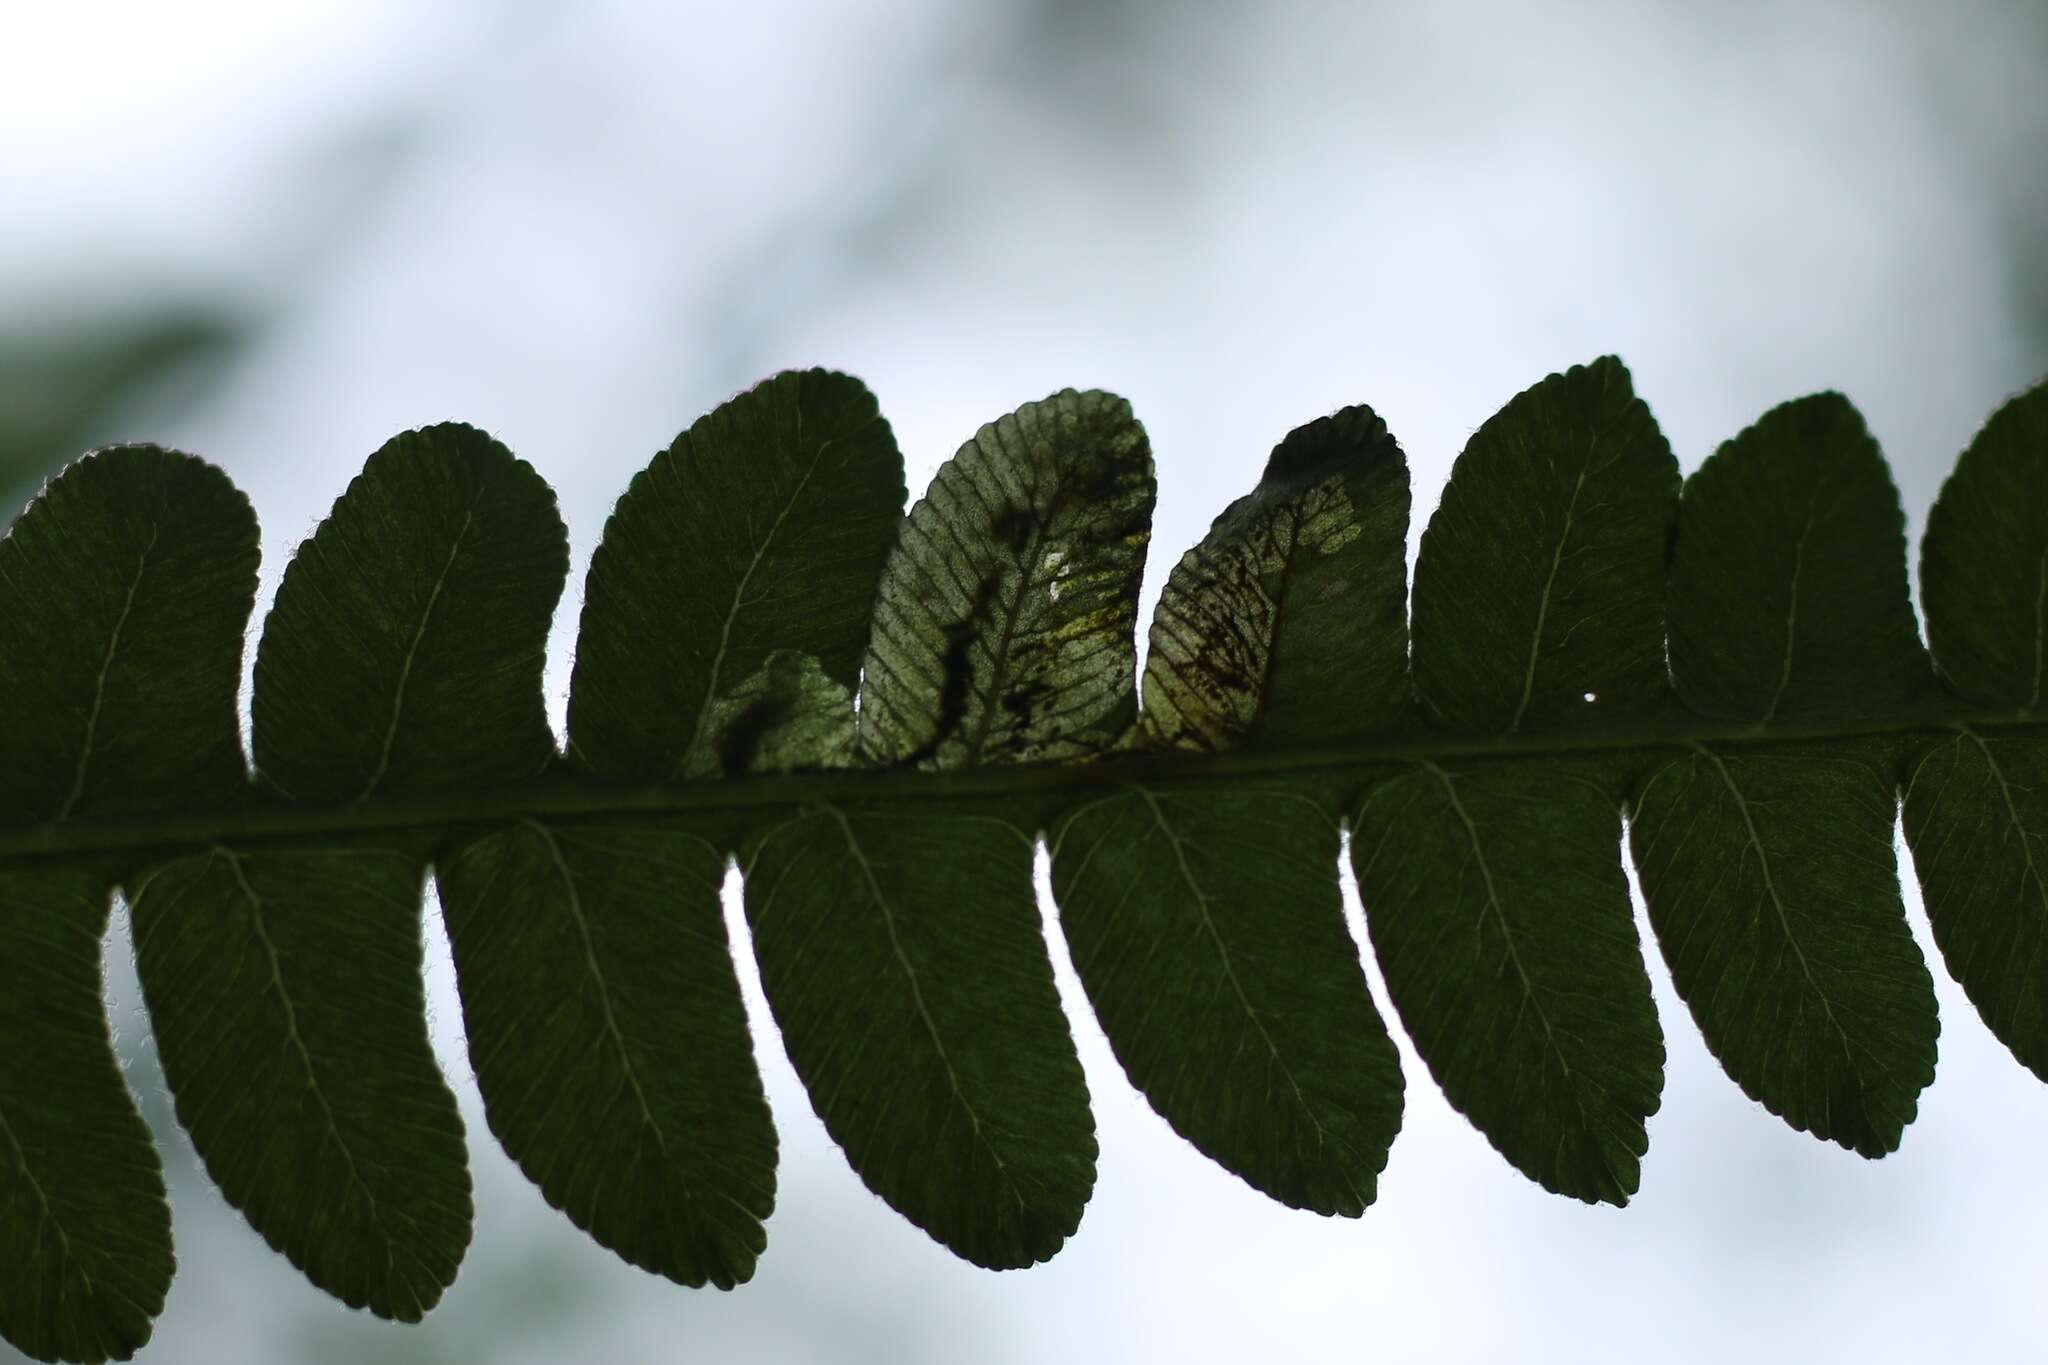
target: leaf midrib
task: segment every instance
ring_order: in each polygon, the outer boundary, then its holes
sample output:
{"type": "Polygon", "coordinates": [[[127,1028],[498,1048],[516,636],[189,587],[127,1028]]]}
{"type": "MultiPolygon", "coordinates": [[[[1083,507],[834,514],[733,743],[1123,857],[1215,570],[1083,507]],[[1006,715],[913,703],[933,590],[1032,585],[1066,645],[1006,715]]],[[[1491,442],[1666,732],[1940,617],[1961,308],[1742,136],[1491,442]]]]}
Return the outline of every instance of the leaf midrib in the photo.
{"type": "Polygon", "coordinates": [[[403,714],[406,693],[419,650],[465,540],[474,522],[476,504],[473,499],[451,544],[444,563],[431,588],[400,665],[389,710],[389,715],[376,766],[355,799],[358,803],[368,801],[388,773],[397,734],[403,714]]]}
{"type": "MultiPolygon", "coordinates": [[[[1985,737],[1970,726],[1959,727],[1959,738],[1967,738],[1978,748],[1988,769],[1998,785],[2002,801],[2012,828],[2018,837],[2024,861],[2026,877],[2034,883],[2038,900],[2044,912],[2048,914],[2048,880],[2044,878],[2034,856],[2031,833],[2022,820],[2012,793],[2012,787],[1985,737]]],[[[2038,936],[2028,966],[2029,973],[2037,970],[2044,939],[2038,936]]]]}
{"type": "Polygon", "coordinates": [[[109,1295],[144,1318],[153,1318],[157,1315],[140,1303],[117,1282],[96,1277],[84,1258],[73,1248],[71,1239],[41,1183],[37,1180],[25,1149],[7,1121],[4,1110],[0,1110],[0,1135],[12,1151],[39,1209],[38,1227],[47,1224],[55,1234],[64,1266],[81,1281],[88,1301],[109,1295]]]}
{"type": "Polygon", "coordinates": [[[1788,602],[1784,627],[1784,640],[1779,678],[1760,722],[1767,725],[1774,720],[1791,681],[1795,664],[1801,585],[1808,546],[1817,521],[1818,492],[1810,501],[1804,525],[1795,542],[1789,579],[1788,602]]]}
{"type": "Polygon", "coordinates": [[[89,768],[92,760],[99,721],[104,708],[107,678],[119,649],[122,637],[133,611],[135,600],[160,534],[160,523],[152,520],[149,537],[139,553],[120,611],[109,634],[107,645],[97,672],[71,788],[56,817],[58,821],[67,819],[85,792],[89,768]]]}
{"type": "Polygon", "coordinates": [[[1975,745],[1998,787],[2002,803],[2009,823],[2018,836],[2026,878],[2034,883],[2043,912],[2048,912],[2048,878],[2044,876],[2034,857],[2031,834],[2022,819],[2012,793],[2012,785],[1984,737],[1970,725],[1957,726],[1956,740],[1958,747],[1965,738],[1975,745]]]}
{"type": "Polygon", "coordinates": [[[1288,531],[1274,590],[1269,597],[1273,611],[1267,625],[1263,664],[1252,713],[1244,730],[1244,734],[1255,734],[1263,721],[1271,698],[1279,651],[1278,646],[1286,619],[1287,607],[1294,587],[1295,557],[1300,547],[1300,530],[1307,494],[1303,493],[1284,508],[1273,508],[1264,529],[1271,538],[1279,517],[1284,510],[1288,518],[1288,531]]]}
{"type": "Polygon", "coordinates": [[[1019,582],[1006,607],[1002,628],[990,656],[989,680],[982,692],[980,711],[972,739],[966,743],[964,764],[977,764],[993,727],[997,704],[1007,686],[1012,647],[1025,604],[1036,586],[1035,571],[1045,553],[1045,544],[1052,537],[1045,520],[1035,519],[1031,543],[1018,564],[1019,582]]]}
{"type": "Polygon", "coordinates": [[[939,772],[872,767],[658,784],[606,784],[559,766],[539,776],[462,792],[405,793],[352,804],[284,803],[252,787],[240,801],[210,811],[101,818],[0,829],[0,862],[106,852],[154,853],[224,843],[238,846],[365,833],[501,825],[526,817],[628,817],[875,800],[956,802],[962,799],[1098,791],[1130,784],[1354,775],[1375,767],[1421,763],[1617,758],[1635,751],[1684,750],[1696,744],[1771,745],[1879,738],[1941,740],[1960,727],[2048,739],[2048,720],[2026,710],[1973,710],[1953,701],[1887,717],[1759,725],[1691,717],[1630,720],[1603,731],[1448,735],[1415,730],[1334,745],[1235,750],[1214,754],[1161,750],[1074,763],[1009,764],[939,772]]]}
{"type": "MultiPolygon", "coordinates": [[[[1507,729],[1511,732],[1518,730],[1530,707],[1538,666],[1542,658],[1546,623],[1557,576],[1563,561],[1565,547],[1569,543],[1578,500],[1590,471],[1582,468],[1576,478],[1563,515],[1563,525],[1554,547],[1551,563],[1538,600],[1522,687],[1515,711],[1507,729]]],[[[1589,447],[1587,460],[1590,464],[1593,447],[1589,447]]],[[[1592,445],[1597,446],[1597,434],[1592,445]]]]}
{"type": "Polygon", "coordinates": [[[14,1154],[14,1159],[35,1200],[39,1212],[37,1226],[48,1225],[56,1235],[62,1257],[67,1265],[76,1266],[86,1282],[88,1293],[92,1291],[94,1281],[72,1252],[70,1238],[52,1206],[48,1195],[36,1177],[26,1150],[7,1121],[4,1108],[0,1108],[0,1137],[5,1137],[7,1146],[14,1154]]]}

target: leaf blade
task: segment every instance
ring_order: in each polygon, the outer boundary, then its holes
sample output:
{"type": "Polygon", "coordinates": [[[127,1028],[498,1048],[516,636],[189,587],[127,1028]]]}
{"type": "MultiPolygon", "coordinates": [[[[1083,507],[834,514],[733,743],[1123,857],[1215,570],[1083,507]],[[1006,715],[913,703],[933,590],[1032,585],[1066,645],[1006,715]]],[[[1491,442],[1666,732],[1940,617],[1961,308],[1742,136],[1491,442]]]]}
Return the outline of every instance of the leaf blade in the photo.
{"type": "Polygon", "coordinates": [[[1883,457],[1855,408],[1838,393],[1822,393],[1777,406],[1709,457],[1685,483],[1669,583],[1668,616],[1671,677],[1681,700],[1698,715],[1763,723],[1894,712],[1923,693],[1929,680],[1906,581],[1903,511],[1883,457]]]}
{"type": "Polygon", "coordinates": [[[160,864],[137,883],[133,901],[138,971],[178,1116],[215,1183],[258,1232],[317,1285],[349,1305],[403,1321],[418,1321],[451,1283],[470,1239],[471,1193],[460,1115],[433,1057],[426,1030],[420,909],[422,862],[410,853],[372,847],[253,853],[219,847],[160,864]]]}
{"type": "Polygon", "coordinates": [[[1548,378],[1517,396],[1478,430],[1459,458],[1422,538],[1413,593],[1414,671],[1418,695],[1431,716],[1448,730],[1498,734],[1570,724],[1584,718],[1590,698],[1609,714],[1638,714],[1654,708],[1664,694],[1664,558],[1679,486],[1675,459],[1619,359],[1607,357],[1548,378]]]}
{"type": "Polygon", "coordinates": [[[158,1152],[121,1075],[106,1020],[100,963],[111,885],[91,872],[60,869],[9,869],[0,873],[0,1146],[0,1288],[0,1336],[37,1360],[127,1360],[148,1341],[174,1275],[170,1212],[158,1152]]]}
{"type": "Polygon", "coordinates": [[[238,792],[245,779],[234,699],[240,680],[243,633],[256,592],[257,526],[248,501],[219,470],[187,455],[153,446],[121,446],[89,454],[57,477],[0,542],[0,711],[10,722],[0,729],[0,823],[22,824],[218,805],[238,792]]]}
{"type": "Polygon", "coordinates": [[[525,822],[481,839],[441,864],[438,879],[455,961],[470,1052],[492,1131],[552,1204],[623,1260],[686,1285],[729,1288],[751,1277],[774,1198],[776,1145],[719,907],[724,854],[685,829],[525,822]]]}
{"type": "Polygon", "coordinates": [[[568,569],[567,537],[551,490],[531,467],[475,428],[450,423],[401,434],[376,451],[289,565],[263,629],[255,671],[253,737],[258,778],[272,790],[299,802],[360,802],[375,794],[471,788],[537,774],[555,753],[539,685],[549,622],[568,569]]]}
{"type": "Polygon", "coordinates": [[[864,669],[859,743],[869,763],[944,768],[1082,758],[1107,750],[1136,718],[1134,608],[1156,491],[1149,445],[1127,402],[1102,392],[1064,390],[983,427],[937,472],[929,492],[912,509],[885,569],[864,669]]]}
{"type": "Polygon", "coordinates": [[[569,708],[570,756],[595,774],[618,780],[670,780],[711,763],[719,748],[717,700],[784,651],[812,656],[825,676],[850,694],[857,679],[877,583],[901,520],[905,494],[902,458],[872,393],[849,376],[815,370],[778,374],[698,420],[634,479],[611,515],[589,569],[569,708]]]}
{"type": "Polygon", "coordinates": [[[1547,1189],[1587,1201],[1625,1204],[1638,1187],[1640,1158],[1648,1147],[1644,1120],[1659,1107],[1664,1051],[1619,864],[1620,819],[1604,786],[1538,764],[1445,767],[1429,763],[1371,786],[1353,818],[1352,857],[1372,942],[1396,1009],[1446,1096],[1512,1164],[1547,1189]]]}
{"type": "Polygon", "coordinates": [[[1643,785],[1631,817],[1631,841],[1650,917],[1679,991],[1718,1060],[1745,1092],[1797,1128],[1871,1158],[1895,1151],[1934,1072],[1938,1023],[1932,982],[1907,926],[1892,849],[1895,811],[1889,745],[1827,746],[1800,752],[1723,753],[1704,745],[1664,765],[1643,785]]]}
{"type": "Polygon", "coordinates": [[[1936,944],[1950,973],[1962,986],[1988,1027],[2034,1075],[2048,1081],[2048,984],[2036,968],[2048,946],[2048,799],[2048,743],[2038,733],[2007,736],[1986,735],[1964,726],[1916,753],[1904,794],[1903,823],[1936,944]]]}
{"type": "Polygon", "coordinates": [[[1943,681],[1959,695],[1987,706],[2039,710],[2048,673],[2048,519],[2040,510],[2048,504],[2048,380],[2002,404],[1962,454],[1929,513],[1919,568],[1930,643],[1943,681]]]}
{"type": "Polygon", "coordinates": [[[1276,447],[1256,491],[1232,504],[1170,573],[1153,620],[1143,683],[1142,735],[1155,745],[1212,751],[1248,744],[1322,744],[1389,729],[1408,707],[1405,546],[1409,506],[1408,472],[1400,448],[1371,409],[1357,405],[1294,430],[1276,447]]]}
{"type": "Polygon", "coordinates": [[[988,1268],[1017,1268],[1050,1258],[1077,1226],[1094,1181],[1096,1147],[1085,1083],[1058,998],[1031,888],[1032,837],[995,813],[923,816],[822,805],[799,813],[759,835],[746,864],[746,906],[763,985],[789,1054],[822,1121],[868,1187],[957,1255],[988,1268]],[[882,1123],[916,1142],[889,1141],[882,1123]]]}
{"type": "Polygon", "coordinates": [[[1402,1079],[1397,1053],[1374,1006],[1343,914],[1335,867],[1341,846],[1337,825],[1314,801],[1285,790],[1220,793],[1163,791],[1138,786],[1073,811],[1051,840],[1053,890],[1077,971],[1126,1075],[1179,1134],[1255,1188],[1287,1205],[1356,1218],[1371,1204],[1401,1117],[1402,1079]]]}

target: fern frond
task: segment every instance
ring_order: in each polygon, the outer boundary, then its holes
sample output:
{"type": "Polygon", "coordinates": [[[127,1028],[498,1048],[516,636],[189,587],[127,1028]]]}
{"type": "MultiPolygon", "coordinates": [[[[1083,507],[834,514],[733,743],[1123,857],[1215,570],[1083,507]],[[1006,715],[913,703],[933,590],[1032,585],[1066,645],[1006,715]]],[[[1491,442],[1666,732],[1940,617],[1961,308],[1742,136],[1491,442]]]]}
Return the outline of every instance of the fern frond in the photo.
{"type": "Polygon", "coordinates": [[[701,419],[631,482],[587,576],[565,754],[554,751],[540,691],[544,641],[568,568],[566,532],[541,476],[479,431],[452,424],[401,435],[375,454],[290,564],[257,648],[252,755],[240,751],[234,704],[258,554],[253,513],[219,470],[155,446],[96,451],[57,477],[0,543],[0,1335],[40,1360],[124,1360],[146,1342],[174,1268],[161,1168],[112,1051],[98,959],[114,893],[132,903],[138,968],[179,1118],[223,1194],[317,1286],[386,1317],[418,1319],[454,1281],[472,1221],[464,1131],[427,1041],[421,977],[423,885],[438,885],[487,1123],[544,1197],[624,1260],[687,1285],[731,1288],[752,1276],[774,1200],[776,1145],[718,899],[734,860],[766,996],[812,1105],[869,1188],[962,1257],[995,1268],[1042,1262],[1076,1231],[1095,1179],[1094,1121],[1031,889],[1040,836],[1079,980],[1129,1080],[1191,1144],[1281,1203],[1355,1217],[1372,1203],[1402,1116],[1404,1077],[1343,919],[1337,872],[1347,833],[1371,942],[1402,1023],[1445,1094],[1520,1171],[1560,1194],[1621,1204],[1637,1191],[1665,1055],[1621,860],[1626,830],[1659,946],[1697,1026],[1733,1080],[1793,1126],[1870,1157],[1896,1149],[1934,1072],[1933,981],[1906,924],[1890,834],[1899,803],[1938,949],[1992,1029],[2027,1067],[2048,1078],[2048,665],[2048,384],[2007,403],[1965,452],[1930,516],[1921,569],[1930,659],[1908,597],[1902,513],[1883,458],[1848,400],[1824,393],[1773,409],[1688,478],[1613,357],[1545,378],[1473,435],[1424,534],[1407,613],[1408,471],[1384,422],[1361,406],[1301,427],[1169,576],[1138,677],[1135,610],[1154,501],[1151,449],[1123,399],[1064,390],[981,429],[906,516],[902,458],[871,394],[827,371],[781,374],[701,419]]]}

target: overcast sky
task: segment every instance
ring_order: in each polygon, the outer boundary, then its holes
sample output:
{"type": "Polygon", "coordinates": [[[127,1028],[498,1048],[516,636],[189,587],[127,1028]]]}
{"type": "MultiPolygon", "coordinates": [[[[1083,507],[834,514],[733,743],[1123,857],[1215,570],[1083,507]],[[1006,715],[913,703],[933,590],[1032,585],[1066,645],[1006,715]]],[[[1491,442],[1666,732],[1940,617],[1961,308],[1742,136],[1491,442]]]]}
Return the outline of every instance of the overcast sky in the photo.
{"type": "MultiPolygon", "coordinates": [[[[2048,344],[2028,309],[2029,184],[2048,124],[2041,23],[2024,4],[1370,5],[1143,3],[635,5],[301,4],[29,6],[9,19],[0,112],[0,314],[16,333],[175,300],[221,303],[256,321],[255,339],[203,404],[106,433],[178,444],[220,463],[254,499],[265,528],[264,592],[366,455],[397,430],[454,417],[489,428],[556,485],[580,569],[629,475],[702,411],[776,369],[824,363],[864,377],[900,435],[915,489],[976,425],[1059,386],[1102,386],[1129,396],[1153,437],[1161,488],[1147,596],[1289,428],[1346,403],[1371,402],[1410,452],[1420,527],[1464,438],[1509,396],[1553,369],[1618,351],[1688,469],[1772,403],[1826,387],[1849,394],[1893,459],[1914,533],[1955,453],[1998,401],[2048,371],[2048,344]]],[[[867,1194],[814,1119],[743,966],[782,1148],[781,1190],[757,1280],[730,1295],[682,1290],[620,1264],[550,1210],[490,1141],[477,1104],[439,921],[428,915],[435,1042],[465,1108],[478,1187],[477,1239],[455,1288],[422,1327],[393,1329],[330,1303],[262,1245],[197,1172],[149,1056],[121,928],[109,953],[119,1026],[171,1167],[180,1274],[146,1360],[1637,1360],[2006,1358],[2038,1352],[2048,1321],[2039,1285],[2048,1094],[1994,1041],[1941,969],[1940,1071],[1899,1154],[1872,1164],[1786,1129],[1719,1073],[1650,952],[1671,1059],[1638,1200],[1621,1212],[1543,1194],[1448,1108],[1404,1040],[1407,1114],[1376,1204],[1361,1221],[1326,1221],[1271,1204],[1182,1144],[1125,1084],[1055,947],[1102,1134],[1101,1182],[1076,1240],[1049,1266],[997,1276],[958,1262],[867,1194]]],[[[578,597],[573,578],[547,679],[559,723],[578,597]]]]}

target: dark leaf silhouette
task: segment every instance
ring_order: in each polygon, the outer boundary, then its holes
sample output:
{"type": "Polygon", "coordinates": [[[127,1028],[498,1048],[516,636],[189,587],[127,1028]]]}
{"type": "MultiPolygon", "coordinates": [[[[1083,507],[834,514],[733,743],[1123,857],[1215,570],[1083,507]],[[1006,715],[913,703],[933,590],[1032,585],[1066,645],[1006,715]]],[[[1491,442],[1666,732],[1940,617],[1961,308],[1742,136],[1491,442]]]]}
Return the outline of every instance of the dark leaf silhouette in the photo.
{"type": "Polygon", "coordinates": [[[1638,1186],[1638,1163],[1648,1144],[1643,1122],[1659,1105],[1664,1051],[1618,861],[1621,818],[1609,791],[1591,775],[1547,764],[1423,763],[1373,786],[1355,813],[1352,856],[1375,950],[1400,1016],[1452,1105],[1468,1115],[1503,1155],[1551,1191],[1623,1204],[1638,1186]]]}
{"type": "Polygon", "coordinates": [[[871,1189],[960,1255],[989,1268],[1023,1267],[1050,1257],[1076,1228],[1094,1182],[1096,1146],[1082,1073],[1058,998],[1031,888],[1032,833],[1011,823],[1000,806],[983,813],[953,807],[942,814],[821,802],[767,828],[747,857],[747,913],[764,986],[794,1064],[828,1130],[871,1189]]]}

